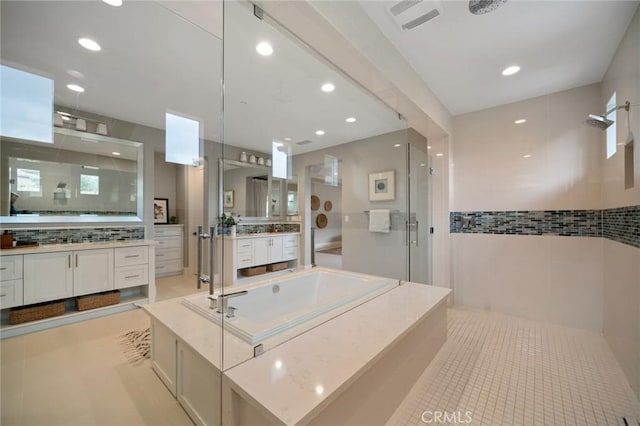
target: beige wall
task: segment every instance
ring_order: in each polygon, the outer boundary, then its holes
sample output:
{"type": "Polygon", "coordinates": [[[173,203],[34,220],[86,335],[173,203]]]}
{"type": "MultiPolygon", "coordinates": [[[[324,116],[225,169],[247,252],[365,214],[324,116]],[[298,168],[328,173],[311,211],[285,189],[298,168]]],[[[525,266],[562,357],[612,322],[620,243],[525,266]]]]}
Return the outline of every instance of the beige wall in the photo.
{"type": "MultiPolygon", "coordinates": [[[[640,249],[613,241],[604,240],[604,291],[603,306],[604,334],[636,394],[640,398],[640,249]]],[[[601,109],[603,109],[612,92],[616,92],[619,105],[628,99],[631,103],[631,129],[635,137],[635,173],[634,188],[624,190],[623,173],[623,146],[618,146],[618,152],[611,158],[603,161],[603,208],[640,205],[640,113],[640,9],[638,9],[605,75],[602,85],[601,109]]],[[[627,137],[627,116],[624,110],[618,112],[617,138],[618,142],[624,142],[627,137]]]]}
{"type": "MultiPolygon", "coordinates": [[[[177,211],[178,201],[176,196],[177,192],[177,174],[178,168],[184,167],[173,163],[165,163],[165,154],[161,152],[156,152],[154,158],[154,176],[154,198],[167,198],[169,201],[169,217],[173,216],[177,216],[176,211],[177,211]]],[[[182,192],[183,188],[180,189],[182,192]]]]}
{"type": "MultiPolygon", "coordinates": [[[[584,121],[587,115],[600,109],[600,85],[595,84],[459,116],[454,118],[454,142],[452,148],[453,178],[453,211],[551,210],[600,209],[600,158],[602,151],[601,131],[587,126],[584,121]],[[514,120],[526,117],[526,124],[516,125],[514,120]]],[[[455,303],[598,331],[602,330],[601,302],[602,294],[602,240],[597,238],[461,234],[452,234],[454,294],[455,303]]]]}

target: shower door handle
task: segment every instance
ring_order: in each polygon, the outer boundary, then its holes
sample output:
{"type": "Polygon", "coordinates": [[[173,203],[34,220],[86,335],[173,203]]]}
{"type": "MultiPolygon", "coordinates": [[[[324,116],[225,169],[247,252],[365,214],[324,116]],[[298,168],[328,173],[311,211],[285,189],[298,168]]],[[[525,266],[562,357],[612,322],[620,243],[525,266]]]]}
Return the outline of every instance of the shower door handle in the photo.
{"type": "Polygon", "coordinates": [[[196,255],[197,267],[197,289],[201,289],[202,283],[209,283],[209,277],[202,274],[202,240],[211,238],[211,235],[202,232],[202,225],[199,225],[197,229],[197,251],[196,255]]]}
{"type": "Polygon", "coordinates": [[[213,294],[214,285],[214,269],[215,247],[215,229],[212,225],[209,229],[209,273],[208,277],[210,282],[209,291],[209,295],[213,294]]]}

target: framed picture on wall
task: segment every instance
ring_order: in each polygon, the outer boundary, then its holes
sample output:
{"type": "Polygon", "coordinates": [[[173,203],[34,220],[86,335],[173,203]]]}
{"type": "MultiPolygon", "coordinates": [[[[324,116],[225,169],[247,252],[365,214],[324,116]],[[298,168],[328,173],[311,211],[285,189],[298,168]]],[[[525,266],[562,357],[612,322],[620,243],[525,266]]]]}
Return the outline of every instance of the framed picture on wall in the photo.
{"type": "Polygon", "coordinates": [[[234,206],[234,191],[232,190],[225,190],[224,193],[224,208],[233,208],[234,206]]]}
{"type": "Polygon", "coordinates": [[[369,174],[369,201],[380,201],[395,200],[395,187],[394,180],[395,170],[379,172],[369,174]]]}
{"type": "Polygon", "coordinates": [[[166,198],[154,198],[154,208],[153,212],[154,220],[154,224],[169,224],[169,214],[168,199],[166,198]]]}

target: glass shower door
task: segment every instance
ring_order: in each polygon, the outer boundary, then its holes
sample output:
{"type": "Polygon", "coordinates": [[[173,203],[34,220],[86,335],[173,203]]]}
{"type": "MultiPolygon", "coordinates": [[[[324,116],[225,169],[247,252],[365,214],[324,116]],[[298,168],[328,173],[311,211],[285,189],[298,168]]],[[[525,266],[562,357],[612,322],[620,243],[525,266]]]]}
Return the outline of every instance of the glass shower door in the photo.
{"type": "Polygon", "coordinates": [[[420,283],[431,284],[432,278],[431,231],[432,227],[431,218],[431,163],[430,156],[416,145],[409,143],[407,151],[408,159],[408,173],[407,177],[408,203],[407,242],[409,247],[407,280],[420,283]]]}

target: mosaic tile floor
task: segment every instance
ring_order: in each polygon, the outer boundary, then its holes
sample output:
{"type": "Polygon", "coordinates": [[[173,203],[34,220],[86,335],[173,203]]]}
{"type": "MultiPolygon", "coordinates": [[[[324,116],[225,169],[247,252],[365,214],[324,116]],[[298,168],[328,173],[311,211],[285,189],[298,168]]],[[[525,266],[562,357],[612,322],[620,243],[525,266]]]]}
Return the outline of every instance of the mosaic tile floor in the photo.
{"type": "Polygon", "coordinates": [[[596,333],[490,313],[456,308],[448,311],[448,341],[429,367],[425,371],[387,424],[392,425],[458,424],[488,425],[625,425],[624,417],[629,425],[640,425],[640,405],[603,337],[596,333]]]}

